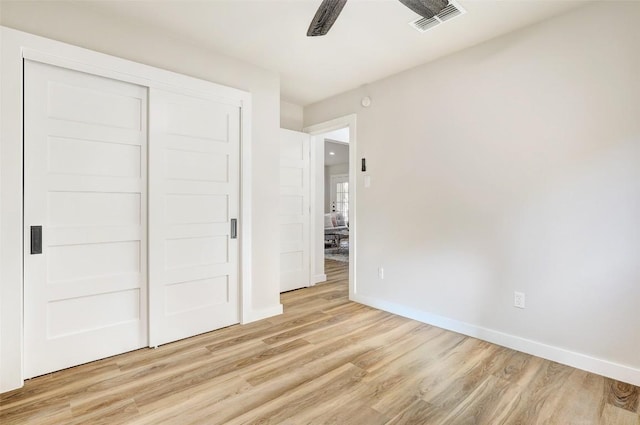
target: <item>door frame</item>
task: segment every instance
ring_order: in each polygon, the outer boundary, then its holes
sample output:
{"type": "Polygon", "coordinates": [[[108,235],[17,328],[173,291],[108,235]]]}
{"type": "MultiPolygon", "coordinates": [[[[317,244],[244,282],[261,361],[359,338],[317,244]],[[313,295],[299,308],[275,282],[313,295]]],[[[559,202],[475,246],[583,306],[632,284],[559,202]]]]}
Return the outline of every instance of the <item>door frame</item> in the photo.
{"type": "Polygon", "coordinates": [[[23,317],[23,138],[23,61],[27,59],[139,85],[145,87],[207,95],[219,98],[225,102],[237,104],[240,109],[240,204],[239,249],[240,317],[241,323],[248,323],[261,315],[252,309],[251,297],[252,293],[251,268],[252,262],[251,193],[252,98],[251,93],[85,49],[75,46],[0,26],[0,124],[0,246],[0,393],[18,388],[24,384],[23,373],[24,334],[23,317]]]}
{"type": "Polygon", "coordinates": [[[324,154],[320,157],[320,152],[324,152],[324,137],[319,137],[328,132],[344,128],[349,128],[349,297],[351,301],[357,292],[356,259],[357,247],[357,183],[358,179],[357,168],[357,131],[356,126],[357,114],[351,114],[306,127],[302,130],[311,135],[310,145],[311,167],[310,171],[311,209],[315,215],[311,220],[310,228],[311,234],[311,267],[313,279],[312,284],[326,279],[324,272],[324,236],[323,217],[318,218],[318,210],[324,216],[324,201],[319,206],[316,200],[317,190],[322,187],[321,193],[324,200],[324,154]],[[315,272],[322,270],[323,279],[315,272]],[[323,262],[318,265],[321,257],[323,262]],[[321,161],[322,167],[318,168],[321,161]]]}

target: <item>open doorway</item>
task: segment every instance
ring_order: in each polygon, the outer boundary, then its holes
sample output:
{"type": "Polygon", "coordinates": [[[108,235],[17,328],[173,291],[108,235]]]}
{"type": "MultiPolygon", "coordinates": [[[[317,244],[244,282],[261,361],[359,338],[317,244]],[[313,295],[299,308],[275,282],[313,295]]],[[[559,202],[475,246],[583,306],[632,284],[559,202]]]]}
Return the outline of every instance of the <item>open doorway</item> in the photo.
{"type": "Polygon", "coordinates": [[[348,264],[341,264],[348,268],[349,256],[349,146],[349,128],[344,128],[324,134],[324,247],[325,269],[335,261],[348,264]]]}
{"type": "Polygon", "coordinates": [[[310,135],[310,151],[311,227],[311,282],[314,284],[325,281],[332,274],[329,270],[325,270],[325,195],[325,139],[336,141],[336,130],[342,130],[348,137],[342,142],[348,145],[348,194],[346,198],[348,229],[348,262],[342,263],[336,261],[335,263],[342,265],[341,272],[348,283],[349,299],[357,294],[357,278],[356,273],[357,227],[356,180],[357,182],[356,168],[357,160],[356,155],[357,149],[356,114],[351,114],[307,127],[303,131],[310,135]]]}
{"type": "Polygon", "coordinates": [[[356,114],[351,114],[307,127],[303,130],[310,135],[311,171],[311,268],[312,284],[332,280],[332,277],[339,276],[339,280],[348,284],[349,298],[355,296],[357,287],[356,270],[357,227],[356,200],[357,162],[356,114]],[[334,176],[335,188],[335,210],[343,213],[344,223],[335,221],[335,225],[348,228],[339,238],[330,238],[325,229],[325,219],[328,227],[330,226],[325,214],[332,212],[331,189],[331,171],[336,172],[334,176]],[[336,150],[324,149],[327,142],[341,145],[348,157],[347,165],[342,165],[342,171],[337,167],[331,169],[331,167],[345,162],[336,159],[335,164],[328,160],[325,166],[325,157],[338,157],[336,150]],[[328,268],[329,260],[325,260],[325,248],[334,250],[343,255],[344,262],[333,260],[329,263],[336,267],[328,268]],[[343,181],[339,188],[336,179],[347,176],[347,181],[343,181]],[[343,174],[339,178],[336,174],[343,174]]]}

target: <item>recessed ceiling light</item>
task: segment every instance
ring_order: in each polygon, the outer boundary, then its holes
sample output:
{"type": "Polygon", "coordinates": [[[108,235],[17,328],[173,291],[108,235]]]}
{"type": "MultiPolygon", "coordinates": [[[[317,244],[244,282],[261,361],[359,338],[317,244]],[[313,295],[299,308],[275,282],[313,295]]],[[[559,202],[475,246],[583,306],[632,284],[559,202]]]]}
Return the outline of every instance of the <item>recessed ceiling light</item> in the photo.
{"type": "Polygon", "coordinates": [[[331,156],[335,155],[335,152],[331,151],[330,150],[329,155],[333,155],[331,156]]]}

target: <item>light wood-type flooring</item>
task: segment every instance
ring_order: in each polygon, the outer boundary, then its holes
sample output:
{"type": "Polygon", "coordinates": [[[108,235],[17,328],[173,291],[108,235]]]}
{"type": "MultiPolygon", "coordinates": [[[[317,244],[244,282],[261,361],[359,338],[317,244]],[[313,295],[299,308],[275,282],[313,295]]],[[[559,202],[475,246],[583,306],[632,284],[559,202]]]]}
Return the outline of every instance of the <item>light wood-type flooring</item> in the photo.
{"type": "Polygon", "coordinates": [[[327,262],[329,282],[281,295],[286,314],[243,326],[238,325],[153,349],[143,349],[29,380],[22,389],[0,395],[0,425],[19,424],[359,424],[602,424],[639,425],[639,388],[347,301],[347,263],[327,262]]]}

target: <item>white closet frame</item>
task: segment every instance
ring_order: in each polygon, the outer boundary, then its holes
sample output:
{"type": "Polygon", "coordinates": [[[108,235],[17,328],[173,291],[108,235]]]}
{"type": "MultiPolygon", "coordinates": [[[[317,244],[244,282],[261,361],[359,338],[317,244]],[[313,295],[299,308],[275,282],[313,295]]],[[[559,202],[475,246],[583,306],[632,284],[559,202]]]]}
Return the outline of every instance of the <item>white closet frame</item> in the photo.
{"type": "Polygon", "coordinates": [[[100,53],[0,26],[0,260],[0,393],[23,386],[23,145],[23,60],[27,59],[157,89],[206,94],[238,103],[241,113],[240,170],[240,254],[239,258],[240,304],[240,323],[248,323],[256,317],[251,307],[251,139],[251,97],[250,93],[100,53]]]}

